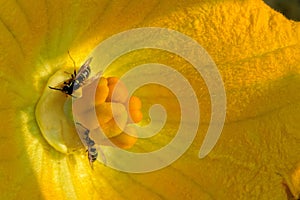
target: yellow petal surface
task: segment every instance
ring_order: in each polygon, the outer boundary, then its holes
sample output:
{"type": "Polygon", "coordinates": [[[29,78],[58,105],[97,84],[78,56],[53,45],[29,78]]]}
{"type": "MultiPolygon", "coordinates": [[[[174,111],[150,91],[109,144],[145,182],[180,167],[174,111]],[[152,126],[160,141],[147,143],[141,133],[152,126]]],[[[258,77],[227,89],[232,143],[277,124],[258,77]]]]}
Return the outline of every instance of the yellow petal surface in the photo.
{"type": "MultiPolygon", "coordinates": [[[[0,13],[0,75],[2,92],[0,111],[1,128],[0,139],[0,199],[193,199],[278,199],[299,198],[300,190],[299,180],[300,160],[300,114],[299,95],[300,79],[300,24],[287,19],[267,6],[261,0],[250,0],[240,1],[234,0],[206,1],[187,0],[171,1],[166,0],[158,1],[122,1],[35,1],[31,0],[11,1],[1,0],[0,13]],[[204,47],[215,61],[224,81],[227,98],[227,115],[224,129],[216,146],[206,158],[198,159],[198,153],[207,129],[210,116],[210,98],[203,79],[195,73],[191,65],[178,56],[155,50],[143,50],[139,52],[133,52],[115,61],[104,75],[118,77],[136,65],[151,62],[163,63],[172,67],[181,73],[189,80],[197,95],[201,112],[201,121],[197,135],[193,143],[186,153],[170,166],[151,173],[135,174],[120,172],[95,161],[93,170],[91,170],[84,150],[70,154],[65,154],[57,151],[49,145],[40,132],[35,116],[36,105],[53,73],[65,66],[72,67],[72,62],[66,54],[69,49],[77,64],[82,63],[91,50],[105,39],[115,34],[132,28],[154,26],[174,29],[191,37],[204,47]]],[[[138,139],[132,150],[136,152],[145,152],[157,149],[167,144],[174,137],[180,118],[179,104],[173,94],[165,88],[155,85],[149,85],[139,89],[134,95],[140,98],[143,104],[142,110],[144,117],[141,123],[148,124],[148,108],[155,103],[163,104],[168,115],[167,123],[160,133],[149,139],[138,139]]]]}

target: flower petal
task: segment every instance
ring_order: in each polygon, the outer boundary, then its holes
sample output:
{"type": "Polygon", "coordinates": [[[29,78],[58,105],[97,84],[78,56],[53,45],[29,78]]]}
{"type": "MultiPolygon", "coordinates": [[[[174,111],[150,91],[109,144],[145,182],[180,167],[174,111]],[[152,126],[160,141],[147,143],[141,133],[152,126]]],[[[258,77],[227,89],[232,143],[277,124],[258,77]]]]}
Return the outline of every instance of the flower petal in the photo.
{"type": "MultiPolygon", "coordinates": [[[[0,199],[18,199],[26,197],[32,199],[85,199],[89,197],[93,199],[163,199],[239,199],[244,198],[277,199],[285,199],[287,196],[283,182],[288,182],[295,199],[299,197],[299,183],[295,180],[299,158],[299,125],[300,117],[299,94],[300,48],[299,43],[300,27],[299,23],[289,21],[280,14],[270,9],[259,0],[233,1],[106,1],[29,1],[1,1],[0,16],[1,21],[0,33],[2,37],[0,45],[0,74],[2,86],[5,95],[1,98],[1,157],[0,176],[2,181],[0,188],[2,192],[0,199]],[[170,65],[185,75],[197,92],[200,102],[202,122],[197,136],[192,146],[182,157],[170,166],[156,172],[141,174],[129,174],[115,171],[98,163],[92,172],[83,151],[69,155],[61,154],[50,147],[41,135],[35,120],[34,112],[35,106],[51,74],[63,66],[72,66],[72,62],[67,59],[66,52],[70,50],[78,63],[102,40],[118,32],[132,28],[151,26],[166,27],[180,31],[195,39],[206,49],[216,62],[225,83],[228,105],[227,122],[218,144],[208,157],[199,161],[197,155],[207,129],[210,116],[210,107],[209,94],[201,77],[196,77],[194,71],[189,69],[188,64],[176,56],[171,59],[165,59],[165,53],[133,55],[118,60],[111,65],[109,74],[118,76],[132,68],[133,64],[147,62],[142,56],[151,55],[152,60],[170,65]]],[[[148,106],[157,100],[165,105],[165,109],[172,114],[160,134],[148,140],[138,140],[134,150],[140,151],[158,149],[172,139],[178,124],[178,106],[174,97],[162,88],[156,86],[156,92],[142,90],[136,94],[148,106]],[[156,94],[162,92],[162,97],[156,94]],[[168,101],[169,96],[173,101],[168,101]]]]}

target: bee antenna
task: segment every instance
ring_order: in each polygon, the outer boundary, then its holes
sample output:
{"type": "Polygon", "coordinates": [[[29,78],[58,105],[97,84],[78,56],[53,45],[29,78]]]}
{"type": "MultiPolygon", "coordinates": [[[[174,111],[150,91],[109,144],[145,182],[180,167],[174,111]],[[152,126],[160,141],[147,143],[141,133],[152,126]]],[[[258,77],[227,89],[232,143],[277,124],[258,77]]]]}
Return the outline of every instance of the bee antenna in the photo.
{"type": "Polygon", "coordinates": [[[74,69],[74,73],[76,77],[76,66],[75,62],[70,53],[68,49],[68,54],[73,63],[74,69]]]}

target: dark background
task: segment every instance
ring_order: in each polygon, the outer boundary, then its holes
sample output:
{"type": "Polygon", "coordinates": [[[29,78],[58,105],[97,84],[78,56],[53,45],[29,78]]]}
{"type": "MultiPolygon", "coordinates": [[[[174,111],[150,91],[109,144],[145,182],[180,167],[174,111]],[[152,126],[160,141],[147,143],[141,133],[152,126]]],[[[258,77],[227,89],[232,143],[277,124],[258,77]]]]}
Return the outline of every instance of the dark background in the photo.
{"type": "Polygon", "coordinates": [[[274,9],[280,12],[286,16],[288,18],[296,21],[300,21],[300,0],[263,0],[269,5],[274,9]]]}

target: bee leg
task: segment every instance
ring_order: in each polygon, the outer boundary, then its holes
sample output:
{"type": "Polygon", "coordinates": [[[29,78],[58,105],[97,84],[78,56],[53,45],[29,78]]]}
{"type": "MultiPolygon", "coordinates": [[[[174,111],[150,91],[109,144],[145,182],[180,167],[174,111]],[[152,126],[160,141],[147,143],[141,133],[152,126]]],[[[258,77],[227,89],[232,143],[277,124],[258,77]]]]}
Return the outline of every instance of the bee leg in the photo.
{"type": "Polygon", "coordinates": [[[72,78],[77,77],[76,76],[76,65],[74,60],[70,54],[69,50],[68,53],[68,54],[73,63],[74,67],[74,77],[73,76],[72,74],[72,78]]]}
{"type": "Polygon", "coordinates": [[[68,74],[72,76],[73,74],[67,71],[64,71],[65,74],[68,74]]]}
{"type": "Polygon", "coordinates": [[[79,98],[71,94],[70,96],[76,99],[77,98],[79,98]]]}
{"type": "MultiPolygon", "coordinates": [[[[74,79],[76,76],[76,70],[75,68],[73,73],[72,73],[65,71],[63,72],[66,74],[71,75],[71,79],[74,79]]],[[[63,83],[68,84],[66,82],[63,83]]]]}
{"type": "Polygon", "coordinates": [[[51,89],[55,90],[64,91],[60,88],[57,88],[49,86],[47,86],[51,89]]]}

